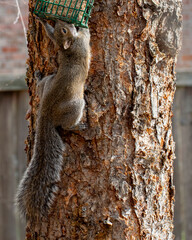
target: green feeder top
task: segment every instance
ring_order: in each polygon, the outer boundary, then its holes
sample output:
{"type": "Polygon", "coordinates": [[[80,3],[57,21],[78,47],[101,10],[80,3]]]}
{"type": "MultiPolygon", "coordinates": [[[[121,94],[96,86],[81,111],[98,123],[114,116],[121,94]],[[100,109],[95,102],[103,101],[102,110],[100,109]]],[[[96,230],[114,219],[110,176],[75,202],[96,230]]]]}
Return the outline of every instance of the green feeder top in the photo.
{"type": "Polygon", "coordinates": [[[34,13],[38,16],[43,18],[52,19],[58,19],[71,23],[75,24],[75,26],[79,27],[83,27],[87,28],[88,26],[88,21],[90,17],[92,8],[93,6],[94,0],[37,0],[35,7],[34,13]]]}

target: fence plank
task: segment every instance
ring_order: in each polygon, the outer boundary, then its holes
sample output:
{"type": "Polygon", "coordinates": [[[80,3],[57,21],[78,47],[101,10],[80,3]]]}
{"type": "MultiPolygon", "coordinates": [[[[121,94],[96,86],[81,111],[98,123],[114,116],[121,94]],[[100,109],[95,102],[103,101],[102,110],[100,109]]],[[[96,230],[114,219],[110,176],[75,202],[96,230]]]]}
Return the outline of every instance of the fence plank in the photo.
{"type": "Polygon", "coordinates": [[[174,110],[173,127],[174,137],[176,144],[176,151],[175,170],[175,174],[174,176],[176,188],[176,193],[175,216],[175,230],[176,240],[186,240],[191,239],[192,233],[192,213],[191,209],[192,189],[192,156],[191,152],[192,144],[192,87],[180,87],[177,88],[174,106],[174,110]]]}
{"type": "Polygon", "coordinates": [[[23,231],[24,227],[15,216],[14,211],[13,201],[18,181],[21,177],[24,168],[26,164],[24,149],[24,141],[27,135],[27,123],[25,119],[25,114],[28,103],[28,98],[26,92],[9,92],[3,93],[3,91],[0,95],[0,137],[0,213],[0,239],[7,240],[19,240],[24,239],[24,235],[23,231]]]}

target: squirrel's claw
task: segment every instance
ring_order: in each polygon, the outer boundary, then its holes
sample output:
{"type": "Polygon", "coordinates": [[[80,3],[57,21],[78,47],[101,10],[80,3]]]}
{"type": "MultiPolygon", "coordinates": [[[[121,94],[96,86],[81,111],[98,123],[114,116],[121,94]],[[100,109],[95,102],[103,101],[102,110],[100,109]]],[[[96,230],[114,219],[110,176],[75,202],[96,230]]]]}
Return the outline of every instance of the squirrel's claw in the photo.
{"type": "Polygon", "coordinates": [[[43,24],[47,23],[46,22],[45,20],[36,15],[35,14],[35,19],[42,23],[43,24]]]}

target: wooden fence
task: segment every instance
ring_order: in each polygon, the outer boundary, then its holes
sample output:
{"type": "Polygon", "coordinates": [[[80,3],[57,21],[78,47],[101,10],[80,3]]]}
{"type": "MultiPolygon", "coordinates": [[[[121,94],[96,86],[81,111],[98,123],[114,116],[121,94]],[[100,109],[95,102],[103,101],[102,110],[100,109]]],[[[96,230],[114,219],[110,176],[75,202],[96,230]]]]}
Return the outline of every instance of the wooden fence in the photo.
{"type": "Polygon", "coordinates": [[[24,142],[27,136],[27,122],[25,118],[26,111],[28,107],[28,93],[27,93],[23,78],[8,78],[4,77],[2,82],[0,78],[0,149],[0,240],[24,240],[25,223],[24,225],[15,214],[13,201],[17,186],[20,179],[24,171],[26,164],[26,156],[24,150],[25,146],[24,142]]]}
{"type": "MultiPolygon", "coordinates": [[[[27,134],[27,121],[25,120],[25,116],[28,106],[28,95],[23,84],[20,84],[19,81],[12,81],[11,85],[4,83],[3,88],[0,83],[0,170],[0,240],[24,240],[24,224],[21,223],[14,213],[13,201],[16,188],[26,166],[26,158],[24,150],[25,146],[24,144],[27,134]]],[[[192,155],[190,150],[192,149],[192,74],[180,73],[182,74],[178,74],[178,85],[175,98],[173,123],[174,137],[176,144],[176,152],[175,169],[174,177],[176,188],[175,221],[175,230],[176,240],[188,240],[192,239],[192,210],[191,206],[192,198],[192,155]]]]}
{"type": "Polygon", "coordinates": [[[174,135],[174,139],[176,143],[176,158],[174,164],[174,178],[176,190],[175,203],[175,221],[174,223],[176,240],[192,240],[192,156],[191,152],[192,148],[192,73],[182,73],[178,75],[178,84],[174,104],[173,130],[174,135]]]}

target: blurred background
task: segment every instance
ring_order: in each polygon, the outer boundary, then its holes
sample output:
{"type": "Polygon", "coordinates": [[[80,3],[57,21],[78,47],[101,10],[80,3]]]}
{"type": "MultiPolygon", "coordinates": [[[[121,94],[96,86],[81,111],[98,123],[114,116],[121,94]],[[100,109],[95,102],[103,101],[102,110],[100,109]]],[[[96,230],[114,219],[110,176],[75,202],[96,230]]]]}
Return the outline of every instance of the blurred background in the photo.
{"type": "MultiPolygon", "coordinates": [[[[27,52],[27,47],[25,33],[27,27],[28,7],[28,0],[0,0],[0,114],[1,118],[0,125],[0,240],[24,240],[24,223],[21,223],[14,213],[13,200],[19,180],[21,177],[26,166],[26,156],[24,151],[27,134],[27,122],[25,119],[26,112],[28,108],[28,95],[25,80],[27,52]]],[[[176,188],[175,219],[175,230],[176,240],[188,240],[192,239],[192,211],[191,207],[192,197],[192,156],[191,152],[192,144],[192,45],[192,0],[183,0],[183,46],[178,58],[177,71],[177,87],[174,104],[173,131],[176,144],[176,159],[174,163],[174,179],[176,188]]]]}

